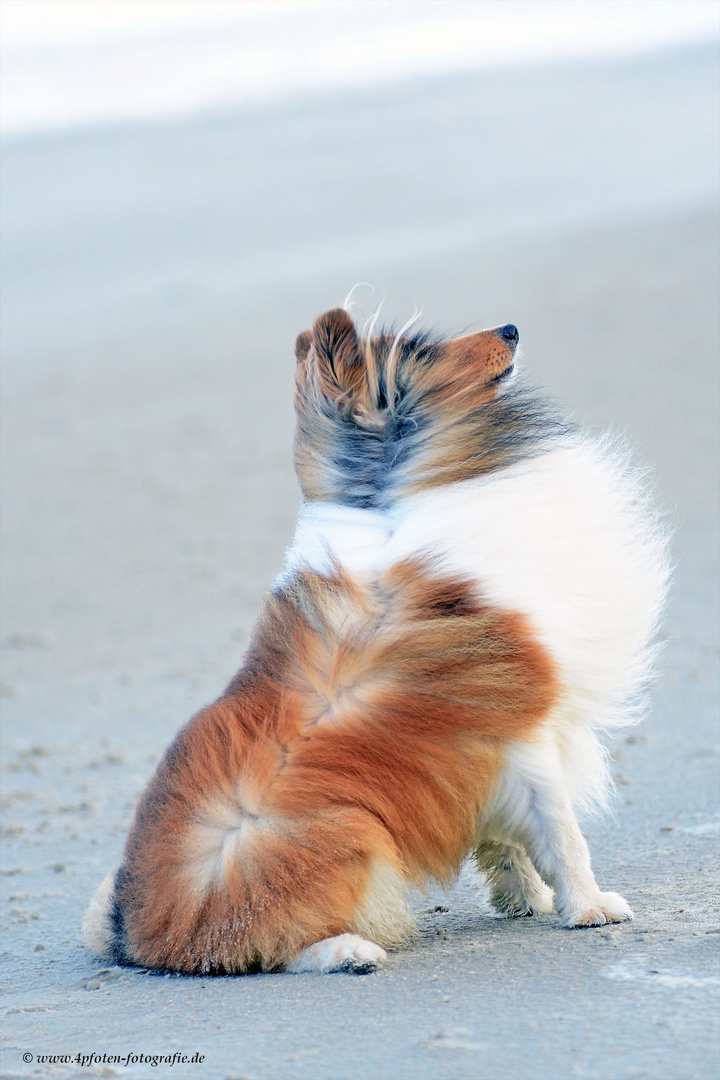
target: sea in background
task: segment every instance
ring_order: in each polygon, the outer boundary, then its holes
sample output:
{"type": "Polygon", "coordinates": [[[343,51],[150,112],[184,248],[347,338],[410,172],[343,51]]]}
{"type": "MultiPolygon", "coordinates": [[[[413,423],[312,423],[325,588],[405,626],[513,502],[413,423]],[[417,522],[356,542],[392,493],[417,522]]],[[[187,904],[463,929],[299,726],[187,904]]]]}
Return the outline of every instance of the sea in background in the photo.
{"type": "Polygon", "coordinates": [[[424,284],[425,269],[443,259],[536,236],[714,203],[718,181],[716,44],[710,43],[620,57],[414,78],[388,86],[334,88],[207,114],[98,124],[8,137],[3,146],[2,252],[3,338],[6,359],[39,357],[51,342],[54,357],[67,357],[100,335],[124,335],[165,317],[176,326],[244,304],[252,308],[269,289],[277,297],[317,281],[316,296],[340,300],[356,282],[370,282],[378,291],[371,306],[387,291],[390,268],[406,264],[402,288],[388,296],[390,316],[405,319],[415,306],[424,305],[431,321],[440,317],[424,284]]]}
{"type": "Polygon", "coordinates": [[[243,305],[256,308],[266,290],[284,296],[315,281],[317,298],[368,281],[359,298],[371,309],[387,294],[386,312],[404,321],[415,306],[440,319],[424,284],[423,266],[500,243],[704,205],[714,200],[719,181],[716,99],[720,7],[712,0],[422,0],[388,3],[310,0],[0,0],[2,19],[2,335],[6,361],[52,356],[67,362],[95,339],[143,332],[166,314],[175,327],[243,305]],[[402,288],[388,291],[390,269],[403,265],[402,288]]]}
{"type": "Polygon", "coordinates": [[[212,113],[274,99],[352,87],[376,87],[434,75],[638,55],[661,48],[717,39],[720,32],[720,11],[715,0],[1,0],[0,5],[0,129],[4,135],[212,113]]]}

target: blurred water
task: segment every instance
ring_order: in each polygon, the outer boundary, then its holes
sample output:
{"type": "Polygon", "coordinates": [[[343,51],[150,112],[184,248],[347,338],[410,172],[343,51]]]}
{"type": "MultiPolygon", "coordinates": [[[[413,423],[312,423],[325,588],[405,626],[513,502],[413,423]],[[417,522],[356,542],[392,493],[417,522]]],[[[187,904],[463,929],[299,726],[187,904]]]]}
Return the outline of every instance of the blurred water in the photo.
{"type": "Polygon", "coordinates": [[[269,289],[293,291],[314,278],[335,282],[335,301],[357,280],[381,284],[388,267],[404,260],[410,284],[423,299],[423,266],[456,250],[482,249],[520,237],[708,204],[717,198],[718,55],[715,47],[705,45],[634,59],[456,76],[373,90],[334,92],[206,119],[121,126],[14,140],[4,148],[2,227],[3,344],[7,361],[13,366],[50,353],[68,363],[78,345],[118,332],[139,331],[166,315],[175,323],[240,302],[247,306],[269,289]]]}
{"type": "Polygon", "coordinates": [[[0,0],[2,13],[0,122],[3,134],[69,128],[127,120],[154,119],[198,113],[317,90],[389,84],[413,77],[644,52],[664,46],[715,39],[720,31],[717,5],[707,0],[390,0],[370,4],[363,0],[100,0],[0,0]]]}

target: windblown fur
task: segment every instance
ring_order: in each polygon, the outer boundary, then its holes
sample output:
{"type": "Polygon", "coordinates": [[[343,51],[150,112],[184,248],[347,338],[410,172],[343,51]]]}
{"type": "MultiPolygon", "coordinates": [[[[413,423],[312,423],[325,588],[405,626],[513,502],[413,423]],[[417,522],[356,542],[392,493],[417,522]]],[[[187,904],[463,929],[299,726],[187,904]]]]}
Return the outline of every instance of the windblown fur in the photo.
{"type": "Polygon", "coordinates": [[[508,326],[441,343],[425,335],[360,337],[344,309],[323,314],[297,341],[295,457],[305,501],[284,570],[264,603],[244,665],[221,697],[180,731],[142,796],[118,872],[103,882],[84,920],[86,942],[117,962],[187,972],[371,970],[413,928],[405,893],[430,880],[449,883],[470,853],[487,877],[493,904],[508,916],[556,909],[564,927],[599,925],[632,917],[623,898],[599,890],[574,813],[579,803],[602,803],[609,783],[598,730],[630,721],[647,677],[667,573],[664,540],[641,484],[620,448],[592,441],[562,421],[548,404],[517,381],[513,371],[518,332],[508,326]]]}

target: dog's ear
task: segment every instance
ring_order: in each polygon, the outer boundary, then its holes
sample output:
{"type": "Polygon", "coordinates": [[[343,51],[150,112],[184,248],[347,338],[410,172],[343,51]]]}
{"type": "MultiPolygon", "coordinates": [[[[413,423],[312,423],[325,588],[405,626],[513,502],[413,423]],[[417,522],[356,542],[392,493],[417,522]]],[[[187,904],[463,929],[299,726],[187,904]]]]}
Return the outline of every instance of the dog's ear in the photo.
{"type": "Polygon", "coordinates": [[[305,331],[297,336],[295,346],[295,355],[298,362],[305,362],[312,343],[312,333],[309,331],[305,331]]]}
{"type": "Polygon", "coordinates": [[[319,385],[326,398],[349,405],[364,384],[364,366],[361,358],[357,334],[353,321],[344,309],[336,308],[318,317],[313,323],[312,343],[319,385]]]}

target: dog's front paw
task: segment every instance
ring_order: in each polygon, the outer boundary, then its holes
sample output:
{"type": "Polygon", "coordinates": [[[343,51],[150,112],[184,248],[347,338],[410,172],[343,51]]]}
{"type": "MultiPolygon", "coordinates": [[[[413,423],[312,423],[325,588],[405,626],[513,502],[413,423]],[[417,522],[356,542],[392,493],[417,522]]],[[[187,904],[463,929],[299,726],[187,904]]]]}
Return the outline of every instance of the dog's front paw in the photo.
{"type": "Polygon", "coordinates": [[[366,974],[375,970],[386,958],[386,953],[379,945],[353,934],[347,933],[319,941],[303,951],[293,962],[286,966],[286,970],[293,973],[312,972],[326,973],[344,971],[356,974],[366,974]]]}
{"type": "Polygon", "coordinates": [[[633,918],[633,914],[627,902],[618,894],[610,892],[598,893],[591,904],[578,910],[564,914],[562,920],[562,925],[567,928],[575,928],[594,927],[631,920],[633,918]]]}

